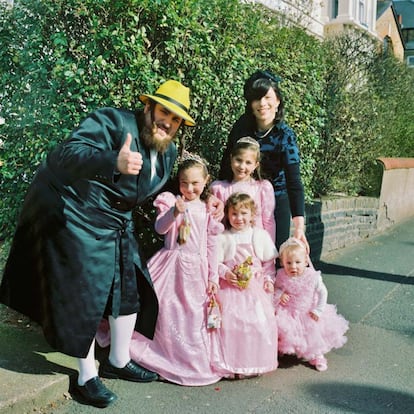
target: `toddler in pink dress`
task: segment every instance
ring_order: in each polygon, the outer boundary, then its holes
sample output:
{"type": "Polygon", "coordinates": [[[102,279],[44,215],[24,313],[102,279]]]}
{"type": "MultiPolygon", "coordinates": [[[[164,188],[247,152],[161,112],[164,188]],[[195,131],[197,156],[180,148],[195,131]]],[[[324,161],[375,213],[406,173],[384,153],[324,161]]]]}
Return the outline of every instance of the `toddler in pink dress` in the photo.
{"type": "Polygon", "coordinates": [[[277,271],[275,286],[276,314],[279,338],[278,349],[279,354],[292,354],[307,361],[319,371],[325,371],[327,367],[327,361],[324,355],[332,349],[342,347],[348,339],[344,335],[348,329],[349,323],[342,316],[338,314],[335,306],[327,303],[327,289],[322,279],[320,271],[316,271],[310,262],[305,245],[299,240],[291,237],[280,246],[280,259],[283,267],[277,271]]]}
{"type": "Polygon", "coordinates": [[[231,227],[218,236],[219,249],[218,253],[219,265],[220,286],[218,297],[222,311],[222,327],[217,332],[215,344],[217,348],[212,362],[217,372],[228,378],[242,378],[256,375],[275,370],[278,366],[277,355],[277,327],[272,298],[274,287],[276,248],[268,233],[264,230],[253,225],[255,214],[255,204],[253,200],[248,194],[240,193],[235,193],[228,198],[225,207],[226,216],[231,227]]]}
{"type": "Polygon", "coordinates": [[[154,337],[152,341],[135,331],[130,348],[131,358],[159,374],[161,378],[180,385],[199,386],[215,383],[221,379],[221,375],[213,371],[210,363],[211,355],[211,333],[207,328],[207,308],[210,293],[216,293],[218,288],[217,257],[217,234],[223,231],[223,225],[211,217],[207,210],[207,206],[204,200],[206,184],[209,178],[206,165],[201,158],[192,156],[181,163],[177,172],[181,196],[177,197],[169,192],[161,193],[154,202],[158,214],[156,219],[155,228],[158,233],[165,235],[164,247],[149,260],[148,267],[159,302],[159,313],[154,337]]]}
{"type": "Polygon", "coordinates": [[[232,176],[225,180],[214,181],[210,187],[210,192],[225,203],[228,198],[232,193],[239,192],[249,194],[255,202],[256,207],[255,220],[255,226],[266,230],[275,242],[276,225],[274,217],[275,201],[274,190],[270,180],[260,179],[260,147],[257,141],[250,137],[243,137],[237,141],[231,152],[230,160],[232,176]]]}

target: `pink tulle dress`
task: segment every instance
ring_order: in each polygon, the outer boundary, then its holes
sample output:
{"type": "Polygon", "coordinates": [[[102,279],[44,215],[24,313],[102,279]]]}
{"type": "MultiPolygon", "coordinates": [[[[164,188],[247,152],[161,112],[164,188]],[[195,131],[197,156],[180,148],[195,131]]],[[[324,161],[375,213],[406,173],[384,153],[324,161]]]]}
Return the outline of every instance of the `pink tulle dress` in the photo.
{"type": "Polygon", "coordinates": [[[255,202],[256,206],[255,227],[264,228],[269,234],[274,242],[275,240],[276,228],[274,216],[275,202],[274,190],[272,184],[267,180],[254,180],[252,177],[249,181],[230,182],[225,180],[219,181],[215,181],[210,185],[210,192],[225,203],[230,195],[236,192],[240,192],[245,193],[251,196],[255,202]]]}
{"type": "Polygon", "coordinates": [[[323,282],[320,271],[316,271],[312,266],[306,268],[302,276],[289,277],[283,268],[278,270],[276,277],[275,291],[276,315],[278,325],[279,339],[278,348],[279,354],[291,354],[306,360],[311,360],[328,352],[334,348],[340,348],[346,343],[347,339],[344,335],[350,324],[338,313],[335,305],[327,304],[327,290],[323,282]],[[279,302],[280,296],[284,292],[290,295],[290,299],[284,306],[279,302]],[[319,317],[318,322],[311,318],[309,311],[316,313],[319,317]]]}
{"type": "Polygon", "coordinates": [[[165,235],[164,247],[149,260],[148,266],[159,301],[159,312],[154,339],[150,340],[134,331],[130,349],[131,358],[146,368],[156,372],[164,379],[181,385],[200,386],[214,383],[220,380],[221,375],[213,371],[210,364],[211,354],[211,334],[207,329],[207,306],[209,299],[207,293],[208,279],[218,283],[216,243],[217,234],[223,231],[223,225],[210,217],[205,203],[201,201],[187,201],[187,215],[190,225],[190,231],[187,241],[181,245],[176,242],[183,217],[174,218],[172,209],[177,199],[172,193],[164,192],[157,197],[154,203],[158,212],[155,227],[157,232],[165,235]]]}
{"type": "Polygon", "coordinates": [[[217,295],[222,307],[222,327],[217,330],[215,355],[213,361],[214,368],[224,377],[231,377],[235,374],[241,374],[246,376],[261,374],[275,370],[278,366],[277,353],[277,327],[271,293],[267,293],[264,289],[265,280],[274,280],[275,272],[274,260],[277,255],[277,251],[269,235],[265,230],[258,228],[251,228],[245,232],[236,232],[232,230],[226,230],[219,238],[219,260],[223,261],[219,265],[220,289],[217,295]],[[225,272],[244,262],[249,255],[252,259],[251,271],[253,275],[246,288],[242,289],[230,285],[224,278],[225,272]]]}

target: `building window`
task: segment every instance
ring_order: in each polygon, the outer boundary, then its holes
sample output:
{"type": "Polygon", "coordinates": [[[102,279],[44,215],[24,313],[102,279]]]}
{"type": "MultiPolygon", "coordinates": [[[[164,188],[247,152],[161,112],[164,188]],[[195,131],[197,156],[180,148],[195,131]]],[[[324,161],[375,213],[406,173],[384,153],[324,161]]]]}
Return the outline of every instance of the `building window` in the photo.
{"type": "Polygon", "coordinates": [[[389,36],[385,36],[385,37],[383,40],[383,54],[389,56],[393,54],[393,47],[392,40],[389,36]]]}
{"type": "Polygon", "coordinates": [[[408,56],[407,59],[407,65],[410,67],[414,67],[414,56],[408,56]]]}
{"type": "Polygon", "coordinates": [[[366,26],[367,25],[366,16],[365,0],[359,0],[359,20],[361,24],[366,26]]]}
{"type": "Polygon", "coordinates": [[[414,41],[414,29],[403,29],[402,32],[402,36],[406,44],[414,41]]]}
{"type": "Polygon", "coordinates": [[[333,0],[331,4],[332,4],[332,8],[331,11],[332,15],[332,19],[335,19],[338,15],[338,1],[340,0],[333,0]]]}
{"type": "Polygon", "coordinates": [[[0,0],[0,3],[6,3],[7,8],[8,7],[12,7],[14,3],[14,0],[0,0]]]}

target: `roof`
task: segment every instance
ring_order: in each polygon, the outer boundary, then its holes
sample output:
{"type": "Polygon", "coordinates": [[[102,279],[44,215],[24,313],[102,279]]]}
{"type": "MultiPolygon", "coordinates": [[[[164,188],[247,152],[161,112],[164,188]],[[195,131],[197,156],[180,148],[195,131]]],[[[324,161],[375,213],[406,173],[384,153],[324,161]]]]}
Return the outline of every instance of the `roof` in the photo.
{"type": "Polygon", "coordinates": [[[391,0],[383,1],[379,1],[381,0],[377,1],[377,7],[376,16],[377,20],[381,17],[384,12],[391,6],[392,6],[392,2],[391,0]]]}
{"type": "Polygon", "coordinates": [[[393,3],[395,10],[397,14],[402,16],[402,23],[401,25],[402,29],[414,28],[414,0],[401,0],[403,1],[394,0],[393,3]]]}

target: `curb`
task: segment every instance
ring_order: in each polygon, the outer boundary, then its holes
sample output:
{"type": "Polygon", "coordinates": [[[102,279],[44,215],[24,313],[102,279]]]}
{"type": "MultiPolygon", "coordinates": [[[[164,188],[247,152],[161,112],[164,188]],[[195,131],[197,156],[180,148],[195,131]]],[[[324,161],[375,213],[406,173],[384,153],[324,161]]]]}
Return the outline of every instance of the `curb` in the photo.
{"type": "Polygon", "coordinates": [[[45,341],[39,328],[29,326],[23,327],[0,323],[1,352],[0,363],[0,414],[19,414],[32,412],[41,406],[45,406],[68,394],[70,379],[76,375],[76,359],[53,351],[45,341]]]}

